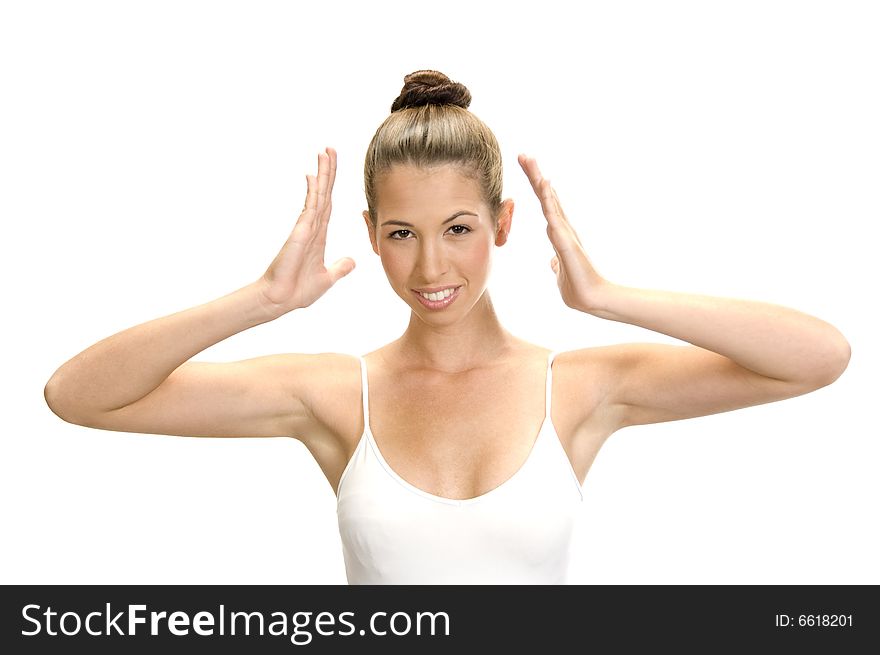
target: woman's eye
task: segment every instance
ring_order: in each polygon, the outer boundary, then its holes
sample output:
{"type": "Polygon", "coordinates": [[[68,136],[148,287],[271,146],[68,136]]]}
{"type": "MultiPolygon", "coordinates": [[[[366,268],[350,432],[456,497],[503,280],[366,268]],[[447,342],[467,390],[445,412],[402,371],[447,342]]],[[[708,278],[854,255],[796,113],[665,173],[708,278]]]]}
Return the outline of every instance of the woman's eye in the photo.
{"type": "MultiPolygon", "coordinates": [[[[405,240],[409,238],[411,234],[411,231],[407,229],[401,229],[391,232],[389,235],[390,238],[398,240],[405,240]]],[[[462,235],[471,231],[470,227],[463,225],[453,225],[448,229],[455,235],[462,235]]]]}

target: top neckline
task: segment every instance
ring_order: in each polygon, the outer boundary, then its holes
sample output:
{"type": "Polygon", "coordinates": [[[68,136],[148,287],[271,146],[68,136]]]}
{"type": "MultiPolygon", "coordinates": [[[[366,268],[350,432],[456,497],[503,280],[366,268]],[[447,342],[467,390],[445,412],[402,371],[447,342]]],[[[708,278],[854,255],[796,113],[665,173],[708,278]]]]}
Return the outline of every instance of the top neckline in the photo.
{"type": "Polygon", "coordinates": [[[381,465],[392,478],[407,490],[426,499],[446,504],[461,506],[475,504],[495,495],[512,484],[515,479],[519,478],[533,458],[539,442],[548,425],[552,427],[551,410],[552,374],[552,363],[557,353],[556,351],[549,351],[548,357],[545,386],[545,409],[544,416],[526,458],[512,475],[498,485],[483,493],[470,498],[458,499],[433,494],[407,481],[394,470],[383,456],[370,427],[369,421],[367,368],[364,356],[358,356],[361,362],[363,410],[364,416],[364,432],[361,438],[365,437],[381,465]]]}

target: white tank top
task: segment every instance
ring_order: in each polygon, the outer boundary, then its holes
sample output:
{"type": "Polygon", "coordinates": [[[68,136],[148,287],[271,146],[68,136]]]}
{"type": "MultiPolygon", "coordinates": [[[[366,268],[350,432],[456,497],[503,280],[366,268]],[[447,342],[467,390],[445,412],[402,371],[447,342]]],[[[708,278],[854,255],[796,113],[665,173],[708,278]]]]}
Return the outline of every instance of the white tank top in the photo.
{"type": "Polygon", "coordinates": [[[566,584],[572,531],[583,503],[582,488],[550,419],[553,351],[548,355],[545,401],[545,417],[527,459],[515,473],[503,483],[482,495],[467,499],[451,499],[429,493],[405,481],[385,461],[370,430],[366,361],[360,356],[364,420],[364,432],[342,474],[337,491],[337,513],[348,584],[566,584]]]}

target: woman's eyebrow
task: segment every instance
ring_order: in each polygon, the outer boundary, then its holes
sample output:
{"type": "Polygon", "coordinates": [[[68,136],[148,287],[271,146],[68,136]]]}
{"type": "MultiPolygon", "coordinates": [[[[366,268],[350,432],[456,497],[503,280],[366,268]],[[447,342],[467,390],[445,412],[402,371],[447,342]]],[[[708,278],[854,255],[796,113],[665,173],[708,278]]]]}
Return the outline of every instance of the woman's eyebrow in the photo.
{"type": "MultiPolygon", "coordinates": [[[[467,210],[462,210],[457,212],[450,217],[444,220],[442,224],[445,224],[449,222],[462,215],[471,215],[477,217],[479,216],[475,213],[467,210]]],[[[414,227],[414,225],[410,223],[404,221],[396,220],[390,220],[382,223],[383,227],[387,225],[396,225],[408,227],[414,227]]]]}

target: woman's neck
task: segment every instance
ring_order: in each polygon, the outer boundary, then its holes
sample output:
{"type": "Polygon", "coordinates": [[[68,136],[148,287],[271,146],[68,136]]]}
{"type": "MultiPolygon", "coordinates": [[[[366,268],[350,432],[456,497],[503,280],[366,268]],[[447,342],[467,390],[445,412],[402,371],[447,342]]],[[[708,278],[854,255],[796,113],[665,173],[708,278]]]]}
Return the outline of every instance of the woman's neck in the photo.
{"type": "Polygon", "coordinates": [[[508,351],[517,340],[500,324],[487,290],[468,314],[459,321],[450,325],[436,325],[425,322],[412,312],[407,330],[395,343],[397,354],[411,365],[452,373],[466,371],[489,363],[508,351]]]}

